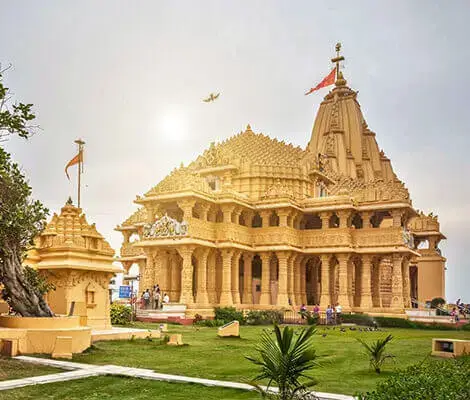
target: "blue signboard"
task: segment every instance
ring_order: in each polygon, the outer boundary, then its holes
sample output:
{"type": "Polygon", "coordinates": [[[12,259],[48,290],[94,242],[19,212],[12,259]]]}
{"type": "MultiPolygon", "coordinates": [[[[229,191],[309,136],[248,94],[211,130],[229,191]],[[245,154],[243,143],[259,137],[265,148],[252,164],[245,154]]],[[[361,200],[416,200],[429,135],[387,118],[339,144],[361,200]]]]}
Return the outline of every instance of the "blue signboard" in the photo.
{"type": "Polygon", "coordinates": [[[119,289],[119,298],[130,298],[131,296],[131,286],[120,286],[119,289]]]}

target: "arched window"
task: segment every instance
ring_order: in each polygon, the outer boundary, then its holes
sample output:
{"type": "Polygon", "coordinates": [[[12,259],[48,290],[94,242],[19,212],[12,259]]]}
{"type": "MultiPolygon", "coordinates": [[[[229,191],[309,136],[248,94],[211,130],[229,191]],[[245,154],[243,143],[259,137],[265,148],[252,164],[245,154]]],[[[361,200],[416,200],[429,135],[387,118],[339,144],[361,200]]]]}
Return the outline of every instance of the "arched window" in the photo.
{"type": "Polygon", "coordinates": [[[269,221],[269,226],[279,226],[279,217],[275,211],[274,210],[270,216],[269,221]]]}
{"type": "Polygon", "coordinates": [[[257,228],[262,226],[262,219],[259,213],[256,213],[253,218],[252,222],[252,226],[253,228],[257,228]]]}
{"type": "Polygon", "coordinates": [[[329,219],[329,228],[338,228],[340,223],[339,218],[334,212],[329,219]]]}
{"type": "Polygon", "coordinates": [[[360,215],[356,213],[357,214],[354,214],[351,220],[351,226],[355,227],[357,229],[362,229],[363,225],[363,223],[362,219],[360,215]]]}

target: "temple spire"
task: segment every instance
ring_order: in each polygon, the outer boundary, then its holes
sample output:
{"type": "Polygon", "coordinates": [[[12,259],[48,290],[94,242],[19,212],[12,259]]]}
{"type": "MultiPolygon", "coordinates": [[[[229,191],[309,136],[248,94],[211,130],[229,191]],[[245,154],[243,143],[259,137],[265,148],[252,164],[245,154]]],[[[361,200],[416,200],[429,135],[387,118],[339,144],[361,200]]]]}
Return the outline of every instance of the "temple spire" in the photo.
{"type": "Polygon", "coordinates": [[[337,80],[344,79],[341,72],[340,71],[340,62],[345,60],[344,56],[340,55],[341,48],[342,46],[340,42],[338,42],[335,47],[336,53],[336,57],[335,57],[330,60],[334,63],[336,63],[336,78],[337,80]]]}

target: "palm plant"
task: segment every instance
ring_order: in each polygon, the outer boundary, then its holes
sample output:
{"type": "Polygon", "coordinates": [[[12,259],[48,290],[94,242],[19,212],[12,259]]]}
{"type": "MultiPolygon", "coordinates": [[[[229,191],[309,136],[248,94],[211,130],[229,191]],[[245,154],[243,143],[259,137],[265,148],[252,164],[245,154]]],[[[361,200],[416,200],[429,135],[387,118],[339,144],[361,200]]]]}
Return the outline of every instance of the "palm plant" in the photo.
{"type": "Polygon", "coordinates": [[[310,399],[314,398],[312,394],[307,391],[307,388],[313,386],[316,382],[307,372],[318,365],[316,361],[317,356],[315,351],[312,347],[312,340],[315,330],[313,326],[304,329],[298,333],[294,333],[293,329],[289,327],[285,327],[282,332],[278,325],[274,325],[274,338],[267,330],[262,334],[260,342],[256,348],[259,353],[259,358],[245,357],[249,360],[262,368],[259,375],[254,378],[255,382],[266,380],[268,381],[267,387],[263,388],[255,383],[254,385],[264,398],[275,398],[283,400],[304,399],[310,399]],[[276,394],[274,389],[269,389],[274,381],[277,385],[278,389],[276,394]],[[301,378],[309,380],[301,384],[301,378]]]}
{"type": "Polygon", "coordinates": [[[395,355],[385,353],[386,345],[394,338],[390,333],[387,337],[377,340],[369,345],[359,338],[356,339],[363,345],[366,350],[366,354],[368,354],[370,358],[370,365],[372,369],[374,369],[377,374],[380,374],[382,366],[386,360],[395,358],[395,355]]]}

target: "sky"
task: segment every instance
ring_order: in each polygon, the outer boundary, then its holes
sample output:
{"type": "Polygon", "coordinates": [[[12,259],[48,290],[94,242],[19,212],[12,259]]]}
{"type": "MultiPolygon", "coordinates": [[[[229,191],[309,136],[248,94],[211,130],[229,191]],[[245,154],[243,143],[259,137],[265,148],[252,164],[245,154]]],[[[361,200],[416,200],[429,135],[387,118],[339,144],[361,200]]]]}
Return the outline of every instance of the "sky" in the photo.
{"type": "Polygon", "coordinates": [[[4,79],[19,101],[33,103],[41,130],[28,141],[12,137],[5,145],[29,178],[35,195],[53,212],[58,212],[70,195],[76,200],[76,171],[71,172],[72,181],[66,180],[64,166],[76,153],[75,139],[85,140],[85,166],[82,209],[116,250],[121,246],[121,235],[113,229],[138,207],[132,201],[152,187],[183,161],[186,166],[213,141],[221,141],[239,132],[250,122],[253,130],[304,147],[308,143],[317,109],[328,88],[306,97],[303,93],[329,73],[335,43],[343,43],[344,73],[350,87],[359,91],[358,99],[368,125],[377,135],[377,141],[410,191],[415,208],[439,215],[442,232],[449,238],[440,245],[447,260],[446,293],[449,302],[461,297],[470,302],[470,259],[465,252],[470,246],[470,185],[467,178],[470,172],[470,116],[468,100],[470,49],[468,45],[470,1],[310,1],[201,1],[125,1],[1,0],[0,61],[3,66],[12,64],[4,79]],[[220,92],[220,98],[215,103],[205,104],[200,100],[211,92],[220,92]]]}

